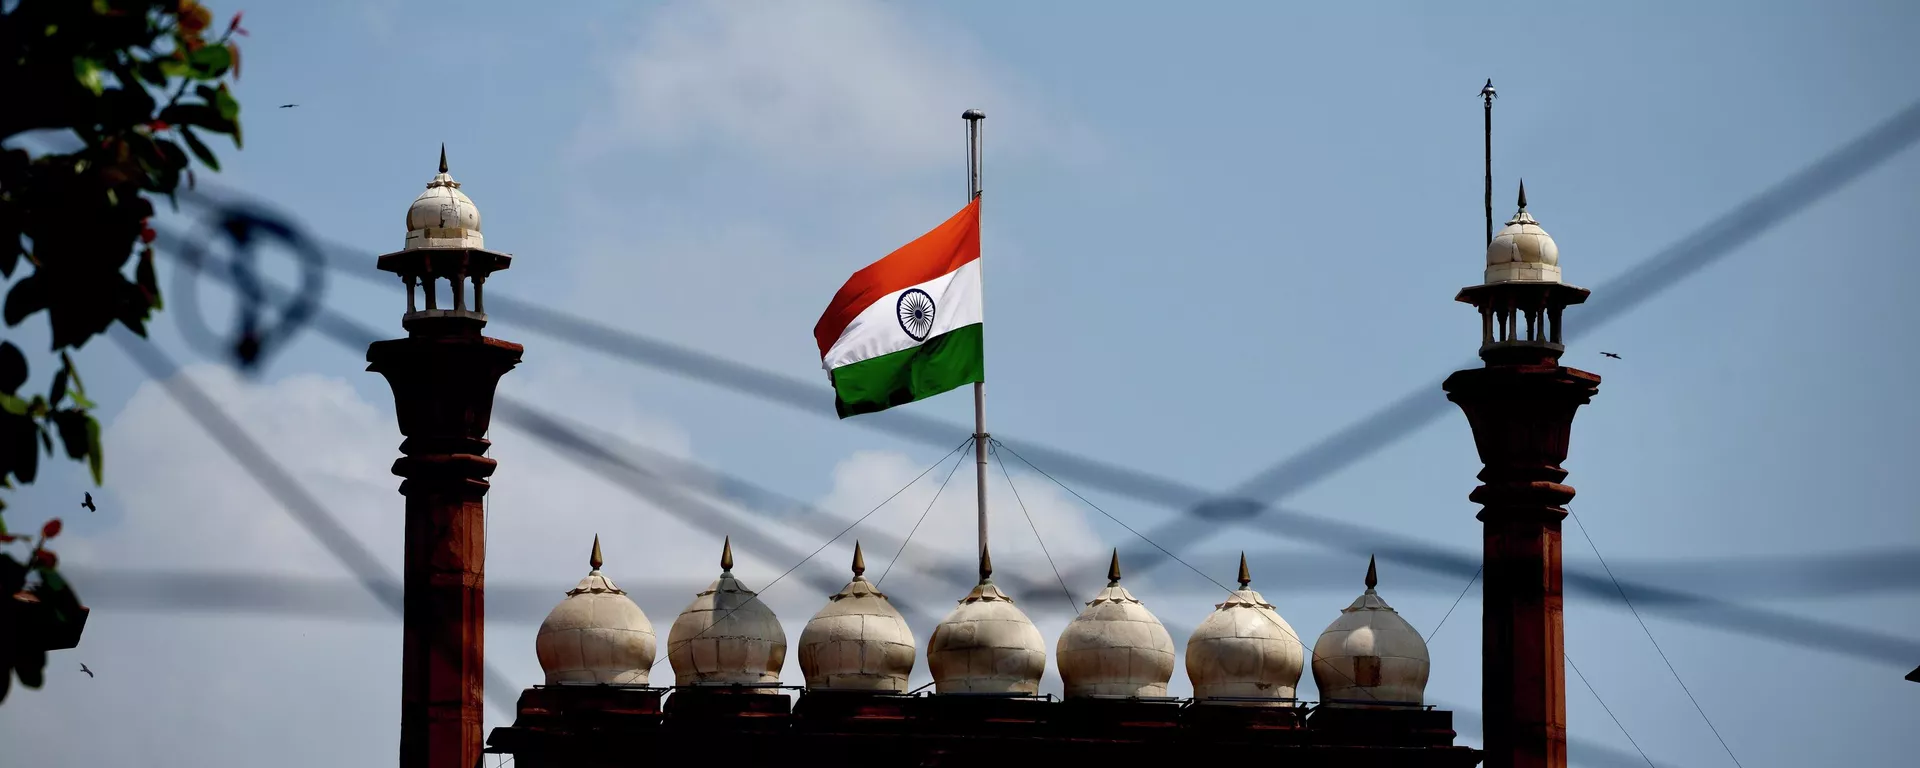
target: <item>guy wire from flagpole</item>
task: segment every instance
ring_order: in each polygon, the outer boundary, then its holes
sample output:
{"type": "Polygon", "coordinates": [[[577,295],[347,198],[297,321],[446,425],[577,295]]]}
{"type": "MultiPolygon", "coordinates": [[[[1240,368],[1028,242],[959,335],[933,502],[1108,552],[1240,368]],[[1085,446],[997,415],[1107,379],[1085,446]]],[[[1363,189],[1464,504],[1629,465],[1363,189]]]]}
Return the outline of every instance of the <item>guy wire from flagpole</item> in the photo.
{"type": "MultiPolygon", "coordinates": [[[[985,557],[988,539],[987,500],[989,435],[984,424],[984,381],[974,384],[976,469],[978,513],[978,556],[985,557]]],[[[982,160],[981,139],[981,124],[986,115],[980,109],[968,109],[961,116],[967,122],[969,203],[977,202],[982,192],[981,175],[982,160]]]]}

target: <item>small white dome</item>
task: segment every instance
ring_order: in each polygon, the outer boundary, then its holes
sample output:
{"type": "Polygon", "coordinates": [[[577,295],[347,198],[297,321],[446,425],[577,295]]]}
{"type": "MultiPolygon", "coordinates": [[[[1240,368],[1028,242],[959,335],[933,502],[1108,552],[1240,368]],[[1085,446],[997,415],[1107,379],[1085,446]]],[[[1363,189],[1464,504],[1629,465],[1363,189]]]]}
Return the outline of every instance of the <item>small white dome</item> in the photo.
{"type": "Polygon", "coordinates": [[[590,560],[590,571],[547,616],[536,635],[536,651],[548,685],[570,683],[647,684],[657,651],[657,637],[646,615],[632,600],[598,569],[603,565],[599,541],[596,535],[590,560]]]}
{"type": "Polygon", "coordinates": [[[906,693],[915,658],[916,642],[904,617],[873,584],[864,579],[865,564],[861,549],[857,541],[852,566],[854,578],[809,621],[799,639],[799,662],[809,688],[906,693]]]}
{"type": "Polygon", "coordinates": [[[729,538],[723,546],[722,574],[679,615],[671,628],[668,641],[669,657],[679,686],[778,684],[785,659],[786,642],[783,628],[770,608],[731,574],[732,558],[729,538]]]}
{"type": "Polygon", "coordinates": [[[1056,658],[1066,697],[1093,696],[1166,697],[1167,685],[1175,665],[1174,642],[1160,621],[1120,583],[1120,571],[1116,548],[1110,562],[1109,583],[1065,629],[1057,642],[1056,658]]]}
{"type": "Polygon", "coordinates": [[[406,250],[442,248],[484,248],[480,215],[473,201],[458,188],[462,186],[449,175],[444,146],[441,151],[439,172],[410,206],[407,216],[406,250]]]}
{"type": "Polygon", "coordinates": [[[1044,639],[1028,617],[991,580],[991,557],[983,551],[980,569],[981,581],[935,629],[929,643],[928,660],[937,693],[987,692],[992,693],[1036,693],[1046,662],[1044,639]]]}
{"type": "Polygon", "coordinates": [[[1525,190],[1522,183],[1518,203],[1519,209],[1505,227],[1497,233],[1487,248],[1485,283],[1510,282],[1562,282],[1557,244],[1526,210],[1525,190]]]}
{"type": "Polygon", "coordinates": [[[1324,706],[1366,707],[1368,702],[1422,703],[1430,668],[1427,642],[1376,593],[1377,570],[1370,558],[1365,591],[1322,634],[1314,646],[1313,676],[1324,706]]]}
{"type": "MultiPolygon", "coordinates": [[[[1259,593],[1251,589],[1246,559],[1242,553],[1239,576],[1240,589],[1232,592],[1194,631],[1186,647],[1186,666],[1196,700],[1211,698],[1294,698],[1304,666],[1304,643],[1291,627],[1259,593]]],[[[1264,702],[1234,702],[1260,705],[1264,702]]]]}

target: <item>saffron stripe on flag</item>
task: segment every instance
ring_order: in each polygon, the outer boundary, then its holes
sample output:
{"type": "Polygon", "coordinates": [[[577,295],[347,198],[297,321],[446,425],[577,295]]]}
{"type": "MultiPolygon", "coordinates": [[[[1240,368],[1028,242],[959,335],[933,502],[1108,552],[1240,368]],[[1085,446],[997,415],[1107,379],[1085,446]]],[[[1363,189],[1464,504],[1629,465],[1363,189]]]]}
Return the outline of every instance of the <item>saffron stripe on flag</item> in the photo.
{"type": "Polygon", "coordinates": [[[814,332],[819,351],[823,359],[844,330],[863,311],[883,297],[953,272],[980,257],[979,200],[975,199],[959,212],[933,230],[856,273],[843,285],[817,323],[814,332]]]}

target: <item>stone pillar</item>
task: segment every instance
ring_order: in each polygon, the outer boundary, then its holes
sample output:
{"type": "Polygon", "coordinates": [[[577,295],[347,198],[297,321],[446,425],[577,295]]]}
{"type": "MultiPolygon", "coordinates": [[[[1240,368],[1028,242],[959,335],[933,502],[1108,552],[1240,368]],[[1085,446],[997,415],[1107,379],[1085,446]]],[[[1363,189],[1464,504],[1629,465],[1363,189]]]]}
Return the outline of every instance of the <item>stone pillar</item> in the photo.
{"type": "Polygon", "coordinates": [[[481,336],[478,322],[449,316],[409,321],[409,338],[376,342],[368,349],[369,370],[382,374],[392,387],[403,444],[392,473],[404,478],[399,490],[405,497],[404,622],[400,768],[474,768],[482,753],[485,518],[483,500],[496,462],[485,456],[491,410],[498,379],[520,361],[522,346],[481,336]]]}
{"type": "Polygon", "coordinates": [[[1486,768],[1563,768],[1567,765],[1562,577],[1562,522],[1575,489],[1561,483],[1568,473],[1560,466],[1568,454],[1570,428],[1577,409],[1597,393],[1599,376],[1558,365],[1557,352],[1541,349],[1533,360],[1509,362],[1455,372],[1443,385],[1450,399],[1462,408],[1470,422],[1484,468],[1477,477],[1483,482],[1468,498],[1484,507],[1477,517],[1484,523],[1483,699],[1486,768]]]}

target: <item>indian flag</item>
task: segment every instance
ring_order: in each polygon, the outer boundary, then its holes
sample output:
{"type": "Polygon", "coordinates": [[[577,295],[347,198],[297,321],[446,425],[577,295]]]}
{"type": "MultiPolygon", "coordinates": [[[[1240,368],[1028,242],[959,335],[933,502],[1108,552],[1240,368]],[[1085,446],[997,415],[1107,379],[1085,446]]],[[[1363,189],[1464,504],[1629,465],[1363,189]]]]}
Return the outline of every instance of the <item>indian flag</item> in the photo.
{"type": "Polygon", "coordinates": [[[984,379],[982,286],[980,271],[979,202],[978,198],[935,229],[853,275],[835,296],[817,323],[813,333],[836,392],[836,408],[842,418],[921,400],[984,379]]]}

